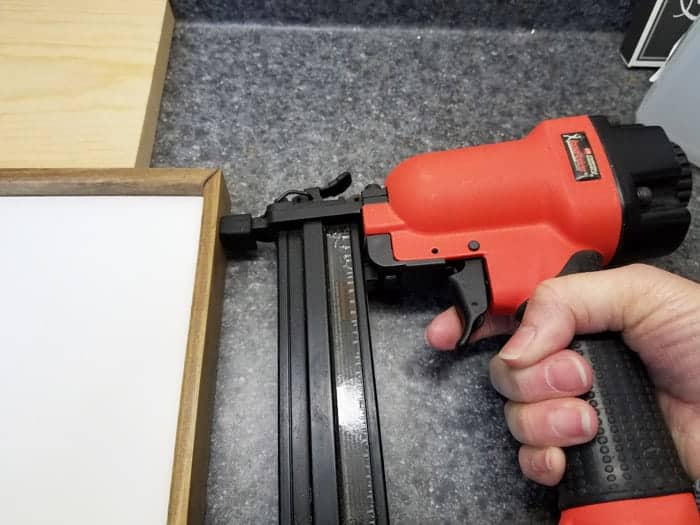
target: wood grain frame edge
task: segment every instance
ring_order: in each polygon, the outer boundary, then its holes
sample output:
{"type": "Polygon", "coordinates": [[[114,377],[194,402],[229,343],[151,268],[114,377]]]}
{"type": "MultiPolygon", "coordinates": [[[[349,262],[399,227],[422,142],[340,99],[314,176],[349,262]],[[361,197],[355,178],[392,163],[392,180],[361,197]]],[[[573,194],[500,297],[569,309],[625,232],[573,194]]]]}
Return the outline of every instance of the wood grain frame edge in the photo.
{"type": "Polygon", "coordinates": [[[204,185],[217,170],[209,168],[119,168],[96,169],[0,169],[0,195],[11,196],[49,196],[126,195],[171,195],[198,196],[203,194],[204,185]]]}
{"type": "Polygon", "coordinates": [[[219,218],[229,210],[229,199],[222,173],[217,169],[206,179],[203,189],[204,202],[195,287],[193,296],[187,354],[182,387],[168,517],[168,524],[174,525],[203,523],[206,509],[206,489],[208,473],[210,432],[213,409],[226,261],[223,251],[218,239],[219,218]]]}

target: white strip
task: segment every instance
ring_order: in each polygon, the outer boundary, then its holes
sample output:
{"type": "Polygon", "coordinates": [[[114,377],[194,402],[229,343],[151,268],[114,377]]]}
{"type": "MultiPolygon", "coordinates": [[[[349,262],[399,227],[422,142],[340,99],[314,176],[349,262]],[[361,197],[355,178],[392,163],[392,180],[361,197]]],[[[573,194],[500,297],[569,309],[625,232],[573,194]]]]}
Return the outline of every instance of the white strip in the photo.
{"type": "Polygon", "coordinates": [[[662,67],[667,61],[645,60],[636,60],[628,62],[628,67],[646,67],[650,68],[655,67],[662,67]]]}

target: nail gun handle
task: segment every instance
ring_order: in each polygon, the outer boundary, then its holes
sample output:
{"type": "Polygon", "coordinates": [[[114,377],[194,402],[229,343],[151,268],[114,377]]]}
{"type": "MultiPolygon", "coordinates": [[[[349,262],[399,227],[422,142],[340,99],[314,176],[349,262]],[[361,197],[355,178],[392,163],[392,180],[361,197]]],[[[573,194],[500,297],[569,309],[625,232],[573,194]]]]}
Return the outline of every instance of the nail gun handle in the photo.
{"type": "Polygon", "coordinates": [[[676,523],[684,525],[699,525],[700,518],[692,493],[692,486],[683,469],[673,442],[656,402],[654,388],[639,357],[624,344],[619,334],[607,333],[576,338],[571,347],[591,363],[594,377],[592,389],[584,397],[595,410],[598,418],[599,428],[597,436],[591,442],[566,449],[567,469],[563,480],[559,487],[559,506],[563,510],[560,525],[608,524],[629,523],[642,524],[676,523]]]}

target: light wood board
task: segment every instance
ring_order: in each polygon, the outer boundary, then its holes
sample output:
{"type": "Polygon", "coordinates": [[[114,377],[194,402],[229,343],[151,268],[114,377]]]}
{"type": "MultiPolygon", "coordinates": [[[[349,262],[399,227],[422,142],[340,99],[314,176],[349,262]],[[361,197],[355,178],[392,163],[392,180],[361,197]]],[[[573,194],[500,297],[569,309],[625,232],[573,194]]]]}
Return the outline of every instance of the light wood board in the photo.
{"type": "Polygon", "coordinates": [[[150,161],[173,27],[173,17],[167,0],[1,0],[0,5],[0,167],[21,168],[38,168],[147,167],[150,161]]]}
{"type": "Polygon", "coordinates": [[[0,523],[201,523],[204,519],[210,422],[213,400],[225,261],[218,237],[219,217],[228,211],[228,195],[219,170],[0,170],[0,223],[11,226],[0,229],[5,256],[0,261],[0,315],[6,328],[0,334],[0,409],[5,417],[0,436],[0,523]]]}

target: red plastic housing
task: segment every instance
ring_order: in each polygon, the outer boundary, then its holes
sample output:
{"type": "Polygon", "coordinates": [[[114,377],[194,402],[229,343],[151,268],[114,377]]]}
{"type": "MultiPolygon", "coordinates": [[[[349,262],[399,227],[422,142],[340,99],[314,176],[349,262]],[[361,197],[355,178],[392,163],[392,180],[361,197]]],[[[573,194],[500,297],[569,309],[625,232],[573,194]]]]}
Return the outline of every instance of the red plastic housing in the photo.
{"type": "Polygon", "coordinates": [[[418,155],[399,164],[385,180],[389,202],[363,205],[365,235],[390,234],[394,259],[405,261],[484,257],[490,282],[492,313],[512,314],[541,280],[558,275],[572,255],[582,250],[593,250],[602,254],[604,264],[611,259],[617,249],[622,227],[622,207],[616,182],[603,146],[590,119],[586,115],[542,122],[523,139],[507,142],[418,155]],[[601,176],[597,179],[577,181],[562,134],[584,132],[601,176]],[[478,241],[479,247],[476,251],[469,248],[470,241],[478,241]]]}
{"type": "Polygon", "coordinates": [[[700,516],[693,495],[688,493],[665,496],[625,500],[582,506],[563,511],[558,525],[700,525],[700,516]]]}

